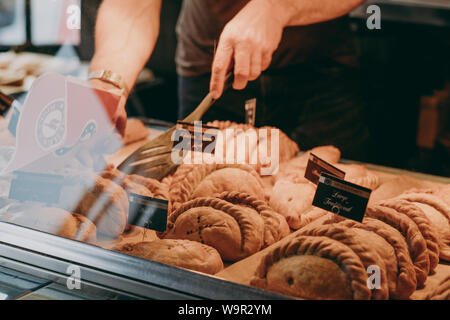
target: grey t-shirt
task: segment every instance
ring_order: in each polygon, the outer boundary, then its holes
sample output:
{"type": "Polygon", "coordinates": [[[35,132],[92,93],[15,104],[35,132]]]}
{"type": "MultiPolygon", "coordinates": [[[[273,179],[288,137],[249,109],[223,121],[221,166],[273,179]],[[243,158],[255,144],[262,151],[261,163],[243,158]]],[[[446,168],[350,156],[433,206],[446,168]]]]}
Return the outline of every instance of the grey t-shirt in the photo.
{"type": "MultiPolygon", "coordinates": [[[[214,45],[219,39],[224,27],[250,0],[184,0],[176,29],[178,38],[176,57],[177,71],[179,75],[188,76],[200,75],[210,72],[214,53],[214,45]]],[[[308,26],[288,27],[284,30],[282,40],[279,47],[274,54],[270,69],[280,68],[295,64],[312,63],[326,59],[331,59],[348,64],[355,64],[357,55],[347,17],[308,26]]]]}

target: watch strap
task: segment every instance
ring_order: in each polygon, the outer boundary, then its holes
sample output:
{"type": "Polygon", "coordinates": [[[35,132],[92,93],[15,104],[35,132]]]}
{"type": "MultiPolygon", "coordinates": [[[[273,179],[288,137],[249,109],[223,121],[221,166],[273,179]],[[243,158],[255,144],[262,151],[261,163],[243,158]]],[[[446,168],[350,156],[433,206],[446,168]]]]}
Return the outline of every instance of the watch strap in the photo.
{"type": "Polygon", "coordinates": [[[104,81],[113,85],[122,90],[123,94],[124,93],[127,97],[129,93],[129,90],[126,84],[121,75],[120,75],[109,70],[97,70],[99,71],[94,71],[88,74],[88,80],[97,79],[104,81]]]}

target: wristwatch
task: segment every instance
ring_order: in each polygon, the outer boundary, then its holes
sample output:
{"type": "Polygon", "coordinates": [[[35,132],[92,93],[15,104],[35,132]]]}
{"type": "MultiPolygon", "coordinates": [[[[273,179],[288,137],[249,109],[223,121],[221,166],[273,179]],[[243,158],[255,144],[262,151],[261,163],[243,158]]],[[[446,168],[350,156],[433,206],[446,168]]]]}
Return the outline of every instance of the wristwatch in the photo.
{"type": "Polygon", "coordinates": [[[89,80],[96,79],[98,79],[111,84],[115,86],[121,90],[124,95],[128,96],[129,92],[129,90],[126,84],[121,75],[120,75],[109,70],[101,70],[97,71],[94,71],[89,74],[88,77],[89,80]]]}

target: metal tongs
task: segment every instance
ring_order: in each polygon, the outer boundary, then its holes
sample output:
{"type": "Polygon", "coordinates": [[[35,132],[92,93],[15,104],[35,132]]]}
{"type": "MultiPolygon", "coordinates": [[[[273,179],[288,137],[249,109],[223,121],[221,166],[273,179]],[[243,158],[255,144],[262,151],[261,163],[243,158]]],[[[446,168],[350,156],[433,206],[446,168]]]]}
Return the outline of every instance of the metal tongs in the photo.
{"type": "MultiPolygon", "coordinates": [[[[138,174],[150,178],[160,180],[176,170],[179,165],[173,162],[171,157],[173,146],[172,135],[176,129],[176,124],[167,131],[150,141],[126,158],[118,167],[118,169],[128,174],[138,174]]],[[[195,121],[199,121],[203,116],[216,101],[211,96],[209,92],[204,99],[192,113],[183,120],[183,122],[191,123],[195,121]]],[[[226,75],[224,90],[228,89],[231,85],[233,81],[233,73],[231,72],[226,75]]]]}

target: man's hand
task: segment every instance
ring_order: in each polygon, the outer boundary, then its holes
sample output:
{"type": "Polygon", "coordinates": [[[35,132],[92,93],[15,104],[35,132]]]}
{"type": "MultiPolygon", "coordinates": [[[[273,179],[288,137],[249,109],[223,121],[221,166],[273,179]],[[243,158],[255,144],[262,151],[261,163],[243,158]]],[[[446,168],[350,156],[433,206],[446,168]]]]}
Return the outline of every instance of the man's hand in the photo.
{"type": "MultiPolygon", "coordinates": [[[[127,98],[123,95],[121,95],[121,98],[116,110],[116,111],[111,120],[112,123],[122,137],[125,135],[125,132],[127,120],[127,115],[125,107],[127,98]]],[[[103,81],[96,79],[90,81],[91,86],[100,90],[109,91],[114,94],[120,94],[118,88],[113,85],[103,81]]]]}
{"type": "Polygon", "coordinates": [[[218,99],[223,93],[225,76],[234,64],[234,70],[235,80],[233,86],[236,90],[244,89],[249,81],[255,80],[265,70],[270,66],[273,54],[281,40],[284,27],[291,26],[309,25],[335,19],[346,14],[364,2],[363,0],[256,0],[251,0],[225,27],[221,35],[213,63],[210,91],[213,98],[218,99]]]}
{"type": "Polygon", "coordinates": [[[257,79],[263,71],[267,69],[271,63],[273,53],[278,47],[281,40],[286,17],[273,5],[273,1],[261,0],[251,0],[225,27],[220,38],[213,64],[210,91],[213,98],[217,99],[222,95],[224,86],[224,80],[227,73],[234,63],[234,79],[233,88],[237,90],[241,90],[245,88],[248,82],[257,79]]]}

